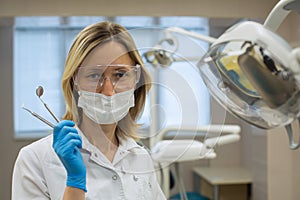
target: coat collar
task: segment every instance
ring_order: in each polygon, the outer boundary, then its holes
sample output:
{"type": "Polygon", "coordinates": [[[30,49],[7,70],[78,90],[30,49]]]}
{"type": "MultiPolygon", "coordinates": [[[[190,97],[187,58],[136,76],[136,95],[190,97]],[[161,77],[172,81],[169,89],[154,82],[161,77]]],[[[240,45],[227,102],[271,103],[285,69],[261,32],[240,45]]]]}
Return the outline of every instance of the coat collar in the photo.
{"type": "MultiPolygon", "coordinates": [[[[122,149],[124,151],[134,151],[135,149],[139,149],[144,148],[138,144],[133,138],[128,137],[124,138],[118,137],[119,143],[119,149],[122,149]]],[[[78,130],[78,134],[81,136],[82,140],[82,149],[87,151],[91,152],[94,147],[95,149],[95,146],[89,142],[89,141],[85,136],[81,130],[77,127],[75,128],[78,130]]]]}

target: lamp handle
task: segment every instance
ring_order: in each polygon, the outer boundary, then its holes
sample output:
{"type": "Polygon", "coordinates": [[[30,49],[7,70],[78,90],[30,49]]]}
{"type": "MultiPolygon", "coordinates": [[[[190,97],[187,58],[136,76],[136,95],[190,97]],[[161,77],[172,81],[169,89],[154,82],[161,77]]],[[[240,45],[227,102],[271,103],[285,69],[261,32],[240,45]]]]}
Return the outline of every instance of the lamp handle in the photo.
{"type": "MultiPolygon", "coordinates": [[[[293,137],[293,133],[292,126],[293,125],[289,124],[285,126],[288,136],[289,142],[289,146],[291,150],[294,150],[299,148],[300,146],[300,134],[298,137],[298,143],[295,143],[293,137]]],[[[298,124],[300,128],[300,118],[298,118],[298,124]]]]}

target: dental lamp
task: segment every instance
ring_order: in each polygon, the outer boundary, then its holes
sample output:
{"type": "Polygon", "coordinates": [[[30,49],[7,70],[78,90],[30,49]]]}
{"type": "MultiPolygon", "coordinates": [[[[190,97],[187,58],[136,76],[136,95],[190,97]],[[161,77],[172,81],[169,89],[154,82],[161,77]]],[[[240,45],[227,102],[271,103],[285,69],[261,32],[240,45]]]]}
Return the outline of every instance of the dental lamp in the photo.
{"type": "MultiPolygon", "coordinates": [[[[173,33],[178,33],[205,41],[211,44],[208,50],[198,64],[199,72],[214,99],[228,111],[239,118],[259,128],[266,129],[271,129],[284,126],[288,135],[290,149],[297,149],[300,145],[300,136],[297,143],[294,142],[291,123],[297,119],[300,125],[300,47],[294,49],[282,38],[275,32],[286,17],[292,11],[300,12],[300,0],[282,0],[277,3],[268,16],[263,24],[251,21],[246,21],[238,23],[229,28],[218,38],[213,38],[190,32],[180,28],[172,27],[165,30],[168,34],[173,33]]],[[[165,64],[170,65],[172,61],[176,61],[172,56],[172,52],[164,52],[160,48],[160,60],[169,59],[165,64]]],[[[156,56],[152,61],[159,62],[156,56]]]]}

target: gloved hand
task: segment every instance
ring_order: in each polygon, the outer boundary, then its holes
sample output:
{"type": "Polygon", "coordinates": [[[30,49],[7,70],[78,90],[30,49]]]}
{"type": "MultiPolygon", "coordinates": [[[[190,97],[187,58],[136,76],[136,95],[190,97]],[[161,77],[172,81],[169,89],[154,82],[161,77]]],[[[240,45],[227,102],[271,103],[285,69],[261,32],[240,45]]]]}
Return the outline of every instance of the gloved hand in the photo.
{"type": "Polygon", "coordinates": [[[67,181],[66,185],[84,190],[86,193],[86,168],[81,154],[79,150],[82,146],[82,141],[78,131],[74,128],[75,124],[73,121],[63,120],[57,124],[54,128],[53,133],[53,147],[56,153],[63,164],[67,172],[67,181]]]}

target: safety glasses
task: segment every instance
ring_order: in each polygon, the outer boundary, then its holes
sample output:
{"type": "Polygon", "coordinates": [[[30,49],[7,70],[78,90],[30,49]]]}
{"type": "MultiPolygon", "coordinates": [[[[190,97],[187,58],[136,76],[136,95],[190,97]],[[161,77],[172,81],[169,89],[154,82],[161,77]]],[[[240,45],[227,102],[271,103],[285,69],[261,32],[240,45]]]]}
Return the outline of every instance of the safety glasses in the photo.
{"type": "Polygon", "coordinates": [[[112,65],[103,65],[87,66],[83,66],[79,67],[75,78],[75,82],[81,90],[92,91],[96,91],[103,87],[105,80],[109,79],[114,88],[114,91],[117,93],[129,90],[135,87],[136,83],[138,83],[140,76],[141,72],[140,65],[135,65],[135,66],[123,64],[116,64],[112,65]]]}

